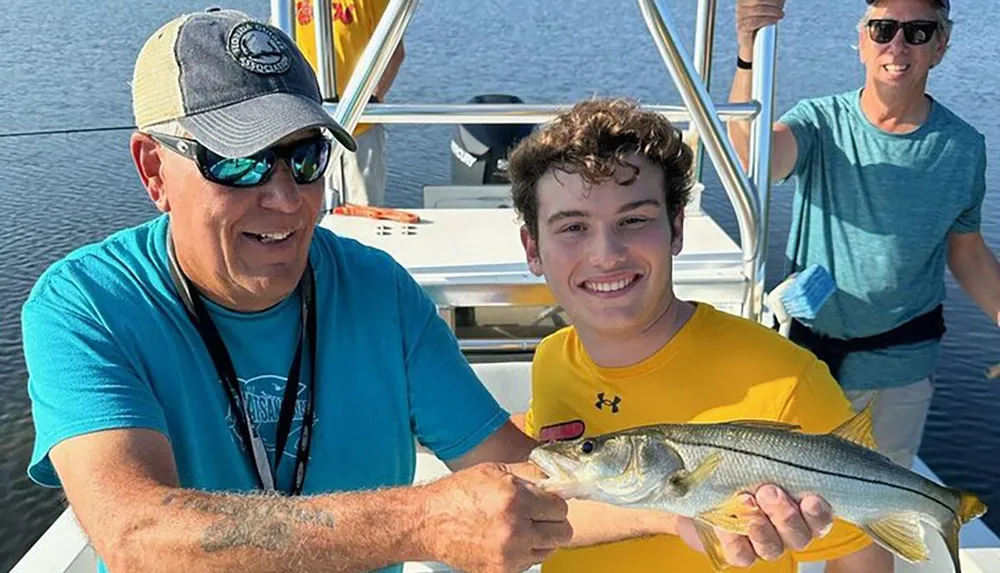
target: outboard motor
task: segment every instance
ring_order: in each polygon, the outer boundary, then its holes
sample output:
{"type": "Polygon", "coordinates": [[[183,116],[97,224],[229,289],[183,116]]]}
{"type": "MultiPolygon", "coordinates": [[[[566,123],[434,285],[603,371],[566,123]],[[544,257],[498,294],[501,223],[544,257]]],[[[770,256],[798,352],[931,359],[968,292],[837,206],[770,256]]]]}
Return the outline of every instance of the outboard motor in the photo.
{"type": "MultiPolygon", "coordinates": [[[[532,132],[534,126],[529,124],[461,124],[456,126],[455,133],[450,143],[452,162],[452,185],[465,185],[504,184],[509,183],[507,171],[508,154],[517,143],[532,132]]],[[[524,103],[518,96],[498,94],[489,94],[474,96],[468,103],[513,104],[524,103]]]]}

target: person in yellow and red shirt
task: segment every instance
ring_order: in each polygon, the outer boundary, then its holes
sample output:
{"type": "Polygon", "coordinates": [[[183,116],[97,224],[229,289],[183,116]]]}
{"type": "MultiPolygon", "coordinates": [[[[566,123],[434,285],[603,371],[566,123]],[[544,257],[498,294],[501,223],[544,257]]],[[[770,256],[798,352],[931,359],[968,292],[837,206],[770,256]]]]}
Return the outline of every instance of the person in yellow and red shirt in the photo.
{"type": "MultiPolygon", "coordinates": [[[[358,146],[356,153],[342,153],[340,163],[328,169],[328,177],[333,187],[341,190],[346,204],[384,206],[387,174],[386,144],[387,134],[384,124],[359,124],[352,134],[358,146]]],[[[388,0],[332,0],[331,12],[335,58],[336,93],[338,98],[342,95],[357,64],[388,4],[388,0]]],[[[312,0],[296,0],[295,42],[313,67],[318,73],[312,0]]],[[[401,39],[373,93],[374,102],[383,102],[405,57],[405,51],[401,39]]]]}
{"type": "MultiPolygon", "coordinates": [[[[641,110],[633,101],[596,99],[579,104],[523,141],[512,153],[509,166],[515,207],[525,223],[520,232],[531,271],[545,280],[573,324],[543,339],[534,357],[531,404],[523,419],[524,432],[541,441],[568,439],[657,423],[714,422],[735,419],[764,419],[799,424],[805,432],[826,433],[853,416],[850,405],[823,362],[768,328],[701,303],[677,299],[672,286],[672,260],[682,249],[684,208],[689,196],[692,155],[678,131],[662,116],[641,110]]],[[[661,512],[627,509],[574,499],[568,514],[575,530],[569,548],[559,549],[541,565],[543,573],[713,571],[689,519],[661,512]],[[590,522],[600,523],[600,528],[579,527],[590,522]]],[[[828,572],[892,572],[893,557],[853,525],[838,521],[816,538],[788,533],[804,529],[779,527],[804,518],[824,502],[811,495],[801,502],[802,513],[770,520],[755,516],[750,539],[718,531],[722,554],[727,561],[755,573],[794,572],[801,561],[828,561],[828,572]]],[[[787,492],[767,484],[746,501],[761,507],[787,500],[787,492]]]]}

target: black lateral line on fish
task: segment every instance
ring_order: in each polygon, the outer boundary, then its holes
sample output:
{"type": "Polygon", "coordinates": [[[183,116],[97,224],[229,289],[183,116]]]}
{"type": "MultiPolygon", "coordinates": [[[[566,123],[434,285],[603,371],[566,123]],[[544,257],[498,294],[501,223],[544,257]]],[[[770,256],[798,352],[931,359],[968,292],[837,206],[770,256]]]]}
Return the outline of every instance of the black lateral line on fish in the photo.
{"type": "Polygon", "coordinates": [[[670,441],[690,446],[714,448],[762,458],[774,462],[794,467],[806,471],[811,472],[885,486],[911,492],[927,499],[943,507],[953,515],[958,516],[954,510],[935,498],[920,491],[904,486],[873,479],[854,476],[807,466],[790,461],[772,457],[767,455],[718,444],[694,441],[687,441],[683,439],[670,438],[670,441]]]}

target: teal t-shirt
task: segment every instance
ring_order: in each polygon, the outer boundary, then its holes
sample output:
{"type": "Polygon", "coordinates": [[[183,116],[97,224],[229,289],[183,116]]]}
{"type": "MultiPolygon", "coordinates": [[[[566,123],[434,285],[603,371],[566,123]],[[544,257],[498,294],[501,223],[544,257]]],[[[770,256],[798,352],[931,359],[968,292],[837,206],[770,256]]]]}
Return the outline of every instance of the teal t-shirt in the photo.
{"type": "MultiPolygon", "coordinates": [[[[258,482],[251,458],[237,431],[229,401],[201,337],[185,313],[168,274],[166,247],[168,217],[162,216],[146,224],[117,233],[101,243],[80,248],[49,268],[36,284],[22,310],[23,337],[36,439],[28,474],[41,485],[57,487],[61,484],[48,457],[51,447],[73,436],[114,428],[150,428],[163,433],[171,442],[182,486],[204,490],[250,491],[258,482]]],[[[317,357],[303,362],[317,368],[314,429],[303,494],[368,489],[413,482],[417,441],[446,461],[466,454],[509,419],[479,380],[460,352],[454,336],[425,292],[389,255],[318,227],[309,252],[316,283],[317,357]]],[[[231,356],[252,416],[273,464],[278,413],[299,332],[300,306],[297,294],[261,313],[237,313],[205,301],[231,356]]],[[[297,408],[277,478],[279,489],[287,490],[291,482],[309,372],[307,368],[301,378],[297,408]]]]}
{"type": "MultiPolygon", "coordinates": [[[[803,321],[819,332],[837,338],[861,337],[885,332],[938,306],[945,298],[944,274],[949,233],[979,232],[981,207],[985,192],[985,137],[935,99],[924,124],[909,134],[889,134],[874,126],[860,110],[860,89],[846,93],[800,102],[779,120],[790,127],[798,146],[798,158],[792,174],[796,181],[792,223],[786,252],[792,273],[817,263],[829,270],[838,288],[813,321],[803,321]]],[[[936,365],[938,342],[930,342],[851,354],[844,360],[839,381],[845,389],[854,390],[894,387],[914,383],[932,374],[936,365]]]]}

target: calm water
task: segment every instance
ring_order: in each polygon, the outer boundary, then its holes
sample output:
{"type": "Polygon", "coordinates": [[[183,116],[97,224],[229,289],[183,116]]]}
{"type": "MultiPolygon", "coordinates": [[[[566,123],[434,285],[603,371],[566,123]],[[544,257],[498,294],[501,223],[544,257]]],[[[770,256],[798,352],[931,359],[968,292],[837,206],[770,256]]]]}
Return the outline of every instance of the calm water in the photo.
{"type": "MultiPolygon", "coordinates": [[[[19,310],[30,288],[45,267],[75,247],[155,215],[139,184],[127,152],[127,132],[0,139],[0,433],[0,572],[10,568],[63,507],[59,494],[30,484],[24,475],[33,436],[20,341],[19,310]]],[[[530,102],[567,102],[594,95],[630,95],[651,103],[680,103],[633,1],[621,1],[618,11],[597,0],[424,0],[406,37],[407,59],[390,96],[395,100],[460,103],[479,93],[513,93],[530,102]]],[[[157,26],[183,11],[197,11],[208,5],[202,0],[160,2],[3,0],[0,23],[0,133],[44,128],[125,125],[131,122],[129,91],[132,64],[142,42],[157,26]]],[[[1000,384],[984,380],[986,366],[1000,360],[1000,332],[949,281],[948,324],[936,394],[921,455],[951,484],[981,493],[994,508],[992,525],[1000,530],[1000,384]]],[[[958,3],[956,32],[950,54],[932,76],[930,92],[987,135],[990,168],[984,218],[984,232],[991,245],[1000,245],[1000,133],[996,115],[1000,102],[1000,52],[992,25],[1000,14],[996,0],[968,0],[958,3]]],[[[780,34],[779,113],[801,98],[849,89],[861,82],[853,29],[864,3],[823,0],[794,0],[780,34]]],[[[390,200],[402,206],[418,206],[421,185],[449,181],[448,142],[452,127],[392,126],[390,138],[390,200]]],[[[713,94],[722,102],[728,90],[734,54],[732,0],[720,1],[713,94]]],[[[790,188],[778,188],[775,197],[771,260],[780,260],[789,216],[790,188]]],[[[735,235],[733,213],[709,167],[706,207],[735,235]]],[[[694,0],[669,0],[687,47],[693,42],[694,0]]],[[[268,0],[233,0],[224,4],[266,18],[268,0]]],[[[781,269],[772,264],[769,277],[774,280],[781,269]]]]}

